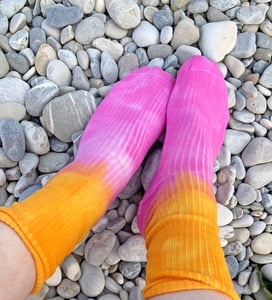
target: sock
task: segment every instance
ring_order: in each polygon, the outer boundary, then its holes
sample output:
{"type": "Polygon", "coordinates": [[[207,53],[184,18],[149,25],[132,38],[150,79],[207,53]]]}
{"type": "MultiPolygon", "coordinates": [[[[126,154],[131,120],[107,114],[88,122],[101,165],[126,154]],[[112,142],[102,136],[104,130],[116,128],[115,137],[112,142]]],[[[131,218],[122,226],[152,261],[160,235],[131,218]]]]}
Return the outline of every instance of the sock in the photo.
{"type": "Polygon", "coordinates": [[[138,223],[142,234],[146,237],[147,257],[147,285],[144,292],[146,298],[166,293],[185,290],[200,289],[219,290],[234,299],[239,299],[233,288],[233,286],[220,244],[218,233],[216,204],[212,186],[213,165],[223,141],[228,118],[227,92],[223,77],[216,63],[212,62],[201,56],[197,56],[192,58],[184,64],[178,73],[175,85],[169,101],[167,112],[166,134],[159,166],[149,187],[140,204],[138,212],[138,223]]]}
{"type": "Polygon", "coordinates": [[[164,128],[165,124],[167,102],[174,83],[172,76],[156,67],[144,67],[133,72],[114,86],[95,112],[88,124],[83,134],[75,160],[59,172],[41,189],[22,202],[16,203],[9,208],[0,207],[0,220],[13,228],[22,239],[32,254],[36,268],[36,283],[32,293],[37,292],[45,281],[62,261],[83,238],[103,214],[111,202],[121,191],[139,166],[148,150],[159,136],[164,128]]]}

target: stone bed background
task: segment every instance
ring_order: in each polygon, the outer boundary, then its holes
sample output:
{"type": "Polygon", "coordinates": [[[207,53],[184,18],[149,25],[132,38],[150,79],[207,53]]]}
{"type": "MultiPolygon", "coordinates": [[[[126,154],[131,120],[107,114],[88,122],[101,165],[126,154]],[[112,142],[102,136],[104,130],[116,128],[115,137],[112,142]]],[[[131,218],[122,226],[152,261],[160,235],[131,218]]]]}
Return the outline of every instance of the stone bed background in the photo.
{"type": "MultiPolygon", "coordinates": [[[[225,77],[229,93],[229,106],[231,114],[224,144],[214,167],[214,185],[218,207],[218,222],[221,242],[235,287],[243,300],[266,299],[257,274],[257,266],[272,282],[272,184],[272,96],[272,68],[270,64],[272,53],[272,9],[270,0],[241,1],[237,0],[144,0],[140,1],[126,0],[1,0],[0,6],[0,205],[10,206],[14,201],[20,201],[41,187],[58,171],[73,159],[83,129],[93,112],[116,81],[123,78],[130,70],[146,65],[160,66],[174,76],[179,68],[189,56],[202,54],[218,63],[225,77]]],[[[142,299],[142,290],[145,285],[146,251],[136,223],[136,217],[138,204],[154,173],[160,157],[162,140],[158,140],[133,178],[81,244],[64,261],[38,294],[27,298],[27,300],[52,299],[58,300],[65,299],[133,300],[142,299]]]]}

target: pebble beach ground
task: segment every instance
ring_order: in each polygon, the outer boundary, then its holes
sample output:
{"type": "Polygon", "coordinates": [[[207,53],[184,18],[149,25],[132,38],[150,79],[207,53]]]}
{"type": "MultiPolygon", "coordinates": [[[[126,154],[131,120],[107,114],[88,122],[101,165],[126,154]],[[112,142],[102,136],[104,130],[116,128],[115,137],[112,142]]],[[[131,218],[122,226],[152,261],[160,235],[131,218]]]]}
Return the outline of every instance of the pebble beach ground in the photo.
{"type": "MultiPolygon", "coordinates": [[[[272,8],[270,0],[137,0],[1,0],[0,5],[0,205],[10,206],[14,201],[20,201],[44,185],[52,176],[73,159],[82,131],[96,108],[116,81],[123,78],[129,71],[145,65],[159,66],[175,76],[178,69],[190,56],[202,54],[217,62],[225,78],[229,94],[229,107],[231,115],[224,143],[214,167],[214,186],[218,207],[218,220],[220,240],[235,287],[242,299],[266,300],[257,273],[257,266],[272,282],[272,65],[270,65],[272,53],[272,8]]],[[[160,156],[162,144],[160,139],[146,156],[144,162],[126,187],[80,245],[62,263],[37,295],[31,296],[26,300],[54,299],[143,300],[142,290],[145,285],[145,273],[146,253],[144,243],[136,223],[136,217],[138,204],[156,169],[160,156]]]]}

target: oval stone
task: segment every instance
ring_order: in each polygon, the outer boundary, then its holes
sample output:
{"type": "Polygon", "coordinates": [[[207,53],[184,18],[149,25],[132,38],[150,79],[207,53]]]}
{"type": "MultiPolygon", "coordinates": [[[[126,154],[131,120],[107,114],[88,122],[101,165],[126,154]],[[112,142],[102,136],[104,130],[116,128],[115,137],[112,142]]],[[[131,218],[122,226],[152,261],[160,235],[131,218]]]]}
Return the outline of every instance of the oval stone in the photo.
{"type": "Polygon", "coordinates": [[[56,98],[46,105],[43,111],[43,122],[46,129],[53,134],[63,142],[70,142],[73,140],[71,138],[73,133],[80,131],[82,131],[85,127],[95,109],[95,100],[93,96],[86,91],[81,90],[64,94],[64,95],[56,98]]]}
{"type": "Polygon", "coordinates": [[[3,120],[2,120],[0,124],[0,138],[2,142],[2,146],[8,158],[13,161],[19,161],[23,158],[25,151],[25,138],[23,130],[20,124],[17,120],[11,118],[7,118],[3,120]]]}
{"type": "Polygon", "coordinates": [[[7,118],[12,118],[18,121],[22,120],[25,116],[26,115],[26,111],[25,106],[19,103],[13,102],[9,102],[11,103],[6,103],[0,104],[0,120],[7,118]]]}
{"type": "Polygon", "coordinates": [[[20,103],[20,104],[24,104],[24,100],[26,92],[30,88],[28,84],[22,80],[17,78],[11,77],[8,77],[0,79],[0,104],[11,102],[20,103]]]}
{"type": "Polygon", "coordinates": [[[258,254],[265,255],[270,254],[272,251],[272,234],[270,233],[265,232],[256,237],[252,240],[251,247],[254,252],[258,254]]]}

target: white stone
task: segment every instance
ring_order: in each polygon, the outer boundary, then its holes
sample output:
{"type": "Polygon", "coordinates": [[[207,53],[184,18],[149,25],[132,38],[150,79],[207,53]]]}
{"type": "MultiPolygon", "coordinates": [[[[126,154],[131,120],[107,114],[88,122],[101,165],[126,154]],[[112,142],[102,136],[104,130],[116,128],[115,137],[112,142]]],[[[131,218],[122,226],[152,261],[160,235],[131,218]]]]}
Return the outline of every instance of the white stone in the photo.
{"type": "Polygon", "coordinates": [[[230,209],[229,209],[223,205],[219,203],[217,203],[217,225],[219,226],[223,226],[227,225],[231,223],[233,219],[233,214],[230,209]]]}
{"type": "Polygon", "coordinates": [[[212,22],[205,24],[200,28],[201,32],[200,36],[199,45],[202,52],[208,58],[217,62],[221,61],[225,56],[227,54],[233,49],[236,43],[237,37],[237,27],[235,22],[231,21],[222,21],[220,22],[212,22]]]}
{"type": "Polygon", "coordinates": [[[258,254],[265,255],[270,254],[272,251],[272,234],[270,233],[265,232],[256,237],[252,240],[251,247],[254,252],[258,254]]]}

